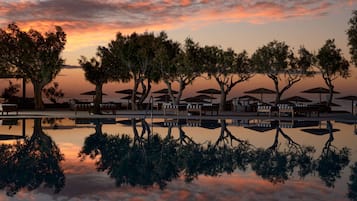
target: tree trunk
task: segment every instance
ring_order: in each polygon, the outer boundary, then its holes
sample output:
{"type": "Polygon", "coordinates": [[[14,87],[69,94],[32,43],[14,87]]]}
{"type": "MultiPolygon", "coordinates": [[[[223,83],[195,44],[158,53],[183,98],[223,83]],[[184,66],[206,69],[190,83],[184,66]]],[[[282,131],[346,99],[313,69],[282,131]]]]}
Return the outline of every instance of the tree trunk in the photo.
{"type": "Polygon", "coordinates": [[[138,79],[134,79],[134,86],[132,95],[131,100],[131,109],[135,111],[137,110],[136,98],[136,94],[139,86],[140,80],[138,79]]]}
{"type": "Polygon", "coordinates": [[[220,97],[219,112],[223,112],[225,109],[226,97],[227,93],[226,95],[224,88],[224,84],[223,83],[219,83],[221,91],[220,97]]]}
{"type": "Polygon", "coordinates": [[[329,85],[329,97],[327,101],[327,106],[330,107],[332,103],[333,97],[334,86],[333,85],[329,85]]]}
{"type": "Polygon", "coordinates": [[[34,97],[35,109],[40,110],[44,109],[44,104],[42,98],[42,92],[43,86],[39,83],[35,81],[31,82],[33,83],[34,93],[34,97]]]}
{"type": "Polygon", "coordinates": [[[279,82],[276,80],[274,80],[274,84],[276,93],[275,101],[274,105],[276,106],[280,101],[281,95],[279,89],[279,82]]]}
{"type": "Polygon", "coordinates": [[[95,89],[96,93],[94,101],[94,111],[92,111],[96,114],[100,114],[101,113],[100,109],[100,105],[102,102],[102,90],[103,84],[97,84],[95,89]]]}

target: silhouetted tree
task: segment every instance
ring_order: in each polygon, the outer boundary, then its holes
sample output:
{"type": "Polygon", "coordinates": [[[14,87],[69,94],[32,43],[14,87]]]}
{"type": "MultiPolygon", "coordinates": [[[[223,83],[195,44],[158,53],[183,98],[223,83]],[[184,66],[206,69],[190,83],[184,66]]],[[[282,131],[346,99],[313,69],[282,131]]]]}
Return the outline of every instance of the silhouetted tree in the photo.
{"type": "Polygon", "coordinates": [[[179,44],[167,40],[162,42],[159,50],[158,51],[156,62],[160,69],[161,73],[161,77],[168,88],[169,94],[172,100],[175,104],[179,104],[181,98],[184,90],[190,84],[192,84],[195,79],[200,76],[202,68],[202,49],[199,44],[195,42],[190,38],[186,38],[185,43],[182,49],[179,49],[179,44]],[[178,93],[174,96],[172,92],[173,90],[172,86],[174,83],[178,83],[178,93]]]}
{"type": "Polygon", "coordinates": [[[350,48],[350,53],[352,57],[351,59],[356,65],[357,63],[357,10],[354,10],[352,14],[353,15],[350,19],[348,23],[349,24],[349,28],[347,31],[348,40],[348,44],[350,48]]]}
{"type": "Polygon", "coordinates": [[[158,42],[161,37],[166,37],[166,34],[162,33],[158,36],[156,36],[152,33],[146,33],[141,34],[133,33],[130,35],[125,36],[120,33],[118,33],[115,40],[111,41],[108,45],[106,57],[109,61],[113,61],[117,63],[115,72],[122,74],[121,72],[128,73],[128,76],[118,76],[124,81],[128,81],[132,79],[134,82],[132,97],[131,99],[132,109],[135,110],[137,109],[136,100],[138,88],[141,87],[141,92],[142,94],[138,101],[141,105],[150,92],[152,82],[157,82],[160,78],[160,74],[156,67],[153,64],[155,56],[155,52],[158,46],[158,42]]]}
{"type": "Polygon", "coordinates": [[[203,71],[207,73],[209,78],[213,77],[219,86],[221,91],[220,100],[219,110],[223,112],[226,101],[227,96],[232,89],[239,83],[245,81],[249,79],[253,76],[254,72],[251,67],[249,58],[246,51],[242,51],[241,53],[237,54],[231,49],[224,50],[215,46],[205,46],[204,49],[204,57],[203,55],[204,63],[204,67],[203,71]]]}
{"type": "Polygon", "coordinates": [[[47,84],[51,82],[60,71],[63,65],[64,61],[60,56],[66,42],[66,35],[62,28],[58,26],[55,27],[56,32],[48,32],[43,35],[38,31],[31,29],[27,32],[23,31],[14,23],[13,24],[9,24],[7,30],[0,29],[0,43],[3,48],[0,48],[0,55],[2,55],[0,61],[5,63],[0,66],[5,66],[8,68],[15,68],[18,73],[31,81],[33,85],[34,91],[35,109],[44,109],[42,97],[42,90],[47,84]]]}
{"type": "Polygon", "coordinates": [[[10,80],[9,82],[9,86],[6,88],[4,90],[1,96],[3,98],[8,101],[16,95],[14,94],[17,94],[20,90],[19,91],[20,85],[18,84],[13,84],[10,80]]]}
{"type": "Polygon", "coordinates": [[[309,68],[311,67],[313,60],[313,55],[304,48],[300,48],[298,52],[299,56],[300,57],[296,57],[288,45],[283,42],[279,42],[275,40],[260,48],[258,48],[251,58],[253,67],[254,67],[257,73],[261,73],[265,74],[273,81],[276,93],[275,104],[279,103],[283,93],[289,89],[298,82],[305,76],[311,75],[309,68]],[[285,84],[280,88],[283,83],[285,84]]]}
{"type": "Polygon", "coordinates": [[[316,54],[316,59],[317,59],[315,63],[316,67],[318,68],[325,82],[325,83],[329,89],[329,98],[326,106],[330,106],[332,102],[333,96],[334,86],[333,81],[340,77],[345,79],[349,77],[350,76],[349,71],[349,65],[348,61],[344,58],[341,52],[341,49],[337,48],[334,42],[335,41],[330,39],[326,41],[326,43],[319,50],[317,56],[316,54]]]}
{"type": "Polygon", "coordinates": [[[47,99],[51,101],[51,102],[55,104],[57,103],[59,99],[64,97],[64,94],[62,90],[60,89],[59,88],[59,84],[56,82],[55,82],[52,84],[54,85],[47,88],[44,88],[43,91],[44,94],[47,99]]]}
{"type": "MultiPolygon", "coordinates": [[[[85,78],[90,82],[95,85],[95,90],[96,94],[94,100],[94,110],[93,112],[97,114],[100,113],[100,105],[102,102],[103,90],[102,92],[103,86],[103,85],[113,79],[112,71],[111,66],[104,65],[94,57],[89,61],[84,57],[82,55],[82,57],[79,61],[80,64],[85,73],[85,78]]],[[[99,49],[97,54],[100,58],[101,56],[99,49]]]]}

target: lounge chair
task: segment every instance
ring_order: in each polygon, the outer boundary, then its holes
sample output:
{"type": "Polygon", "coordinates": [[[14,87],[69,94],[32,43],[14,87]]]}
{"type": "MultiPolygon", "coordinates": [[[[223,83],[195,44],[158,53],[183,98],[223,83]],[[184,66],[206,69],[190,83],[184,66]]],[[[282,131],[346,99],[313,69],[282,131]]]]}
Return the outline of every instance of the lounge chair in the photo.
{"type": "Polygon", "coordinates": [[[8,115],[10,111],[11,112],[16,112],[16,115],[18,115],[18,105],[16,104],[0,103],[0,110],[3,116],[5,112],[7,116],[8,115]]]}
{"type": "Polygon", "coordinates": [[[201,118],[202,114],[202,105],[194,104],[188,104],[186,108],[187,116],[188,116],[193,112],[198,112],[201,118]]]}
{"type": "Polygon", "coordinates": [[[258,105],[257,108],[257,115],[259,116],[260,113],[267,113],[269,116],[270,118],[271,114],[271,108],[273,108],[269,105],[258,105]]]}
{"type": "Polygon", "coordinates": [[[179,113],[179,109],[178,105],[174,105],[170,103],[163,103],[162,106],[163,112],[165,116],[168,111],[174,112],[177,116],[179,113]]]}
{"type": "Polygon", "coordinates": [[[291,117],[294,118],[294,110],[293,106],[286,104],[279,104],[277,105],[278,107],[279,119],[282,113],[286,113],[290,114],[291,112],[291,117]]]}

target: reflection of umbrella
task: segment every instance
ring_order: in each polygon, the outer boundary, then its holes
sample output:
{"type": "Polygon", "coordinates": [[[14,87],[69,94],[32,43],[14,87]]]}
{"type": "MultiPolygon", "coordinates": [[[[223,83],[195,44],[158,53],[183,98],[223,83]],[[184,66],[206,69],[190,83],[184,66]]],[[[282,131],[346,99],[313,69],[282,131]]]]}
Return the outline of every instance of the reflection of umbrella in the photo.
{"type": "MultiPolygon", "coordinates": [[[[130,95],[131,93],[132,95],[134,90],[132,89],[123,89],[125,90],[121,90],[115,91],[115,93],[128,94],[130,95]]],[[[142,93],[137,91],[136,94],[142,94],[142,93]]]]}
{"type": "Polygon", "coordinates": [[[26,136],[11,135],[3,134],[5,135],[1,134],[0,135],[0,140],[13,140],[24,139],[25,137],[26,136]]]}
{"type": "Polygon", "coordinates": [[[260,97],[261,102],[263,102],[263,94],[275,94],[275,91],[265,88],[256,88],[258,89],[248,90],[250,91],[246,91],[243,93],[252,94],[260,94],[261,99],[260,97]]]}
{"type": "MultiPolygon", "coordinates": [[[[317,88],[312,88],[307,90],[301,91],[304,93],[318,93],[319,95],[319,100],[321,103],[321,94],[327,94],[329,93],[329,89],[321,87],[315,87],[317,88]]],[[[337,94],[340,92],[334,91],[333,92],[333,93],[337,94]]]]}
{"type": "Polygon", "coordinates": [[[312,101],[306,98],[299,96],[294,96],[281,100],[283,102],[297,102],[295,103],[300,102],[312,102],[312,101]]]}
{"type": "Polygon", "coordinates": [[[335,132],[339,131],[339,129],[335,129],[319,128],[310,128],[308,129],[300,129],[303,131],[311,134],[318,135],[322,135],[329,134],[331,132],[335,132]]]}
{"type": "Polygon", "coordinates": [[[352,105],[351,111],[353,115],[354,113],[353,109],[354,107],[354,101],[357,101],[357,96],[351,95],[349,96],[345,96],[337,98],[338,99],[346,100],[350,100],[352,105]]]}
{"type": "Polygon", "coordinates": [[[126,119],[122,120],[119,120],[115,122],[118,123],[128,126],[134,125],[132,124],[137,125],[135,124],[141,121],[140,119],[126,119]]]}
{"type": "Polygon", "coordinates": [[[274,128],[270,126],[265,126],[267,127],[263,126],[246,126],[248,127],[243,127],[254,131],[263,132],[269,131],[274,129],[274,128]]]}
{"type": "Polygon", "coordinates": [[[201,124],[200,127],[210,129],[216,129],[221,127],[221,124],[217,121],[219,120],[201,120],[201,124]]]}
{"type": "MultiPolygon", "coordinates": [[[[163,88],[163,89],[152,92],[152,93],[156,93],[167,94],[169,93],[169,90],[167,88],[163,88]]],[[[177,94],[178,92],[179,91],[171,90],[172,92],[172,94],[177,94]]]]}

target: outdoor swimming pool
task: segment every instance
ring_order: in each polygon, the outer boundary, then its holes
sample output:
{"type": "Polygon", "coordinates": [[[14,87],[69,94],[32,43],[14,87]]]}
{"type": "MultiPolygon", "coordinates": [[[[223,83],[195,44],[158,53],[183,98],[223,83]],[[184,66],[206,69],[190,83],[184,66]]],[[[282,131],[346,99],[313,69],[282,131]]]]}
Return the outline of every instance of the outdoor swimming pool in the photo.
{"type": "Polygon", "coordinates": [[[0,187],[1,191],[0,200],[357,200],[357,139],[355,122],[320,121],[288,121],[217,119],[208,120],[144,119],[107,118],[97,119],[0,119],[0,187]]]}

